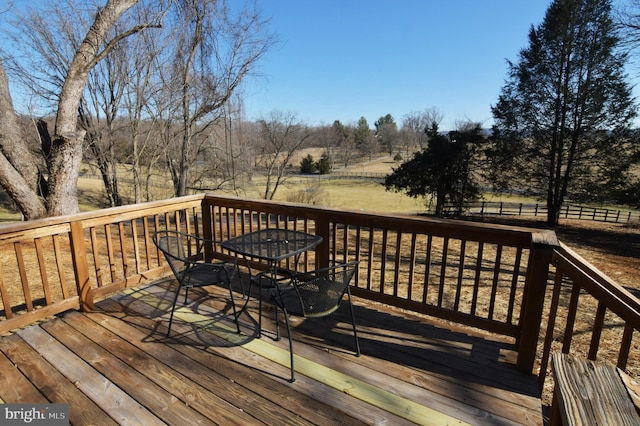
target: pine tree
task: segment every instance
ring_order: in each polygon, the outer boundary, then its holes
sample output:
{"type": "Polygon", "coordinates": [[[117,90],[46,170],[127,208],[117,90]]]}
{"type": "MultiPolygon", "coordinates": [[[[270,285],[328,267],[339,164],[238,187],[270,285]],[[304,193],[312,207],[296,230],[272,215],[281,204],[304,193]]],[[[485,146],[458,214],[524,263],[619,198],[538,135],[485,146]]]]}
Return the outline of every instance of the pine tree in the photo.
{"type": "Polygon", "coordinates": [[[607,0],[555,0],[548,9],[541,25],[529,31],[529,46],[521,51],[517,63],[509,63],[509,73],[497,103],[492,109],[495,122],[492,138],[495,145],[489,156],[492,161],[493,181],[511,189],[528,190],[546,198],[548,211],[547,224],[554,226],[558,223],[560,210],[568,194],[573,197],[594,195],[596,186],[607,183],[608,176],[624,174],[629,163],[625,157],[624,145],[630,143],[625,135],[635,114],[635,107],[624,71],[626,54],[617,49],[620,43],[611,16],[611,2],[607,0]]]}

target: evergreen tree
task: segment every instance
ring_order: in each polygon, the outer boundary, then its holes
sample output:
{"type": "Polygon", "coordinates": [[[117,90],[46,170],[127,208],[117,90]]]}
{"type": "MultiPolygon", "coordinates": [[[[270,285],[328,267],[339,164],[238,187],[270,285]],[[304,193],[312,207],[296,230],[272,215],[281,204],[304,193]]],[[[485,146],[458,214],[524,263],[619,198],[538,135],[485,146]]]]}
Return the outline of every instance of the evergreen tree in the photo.
{"type": "Polygon", "coordinates": [[[446,135],[439,133],[437,123],[434,122],[426,132],[429,138],[426,149],[415,154],[413,158],[403,163],[384,179],[387,190],[404,191],[411,197],[428,196],[435,201],[435,216],[441,216],[447,203],[454,204],[459,211],[465,202],[475,201],[480,195],[477,182],[478,177],[475,171],[480,148],[485,139],[480,126],[476,124],[466,126],[460,130],[446,135]]]}
{"type": "Polygon", "coordinates": [[[330,158],[327,152],[325,151],[322,155],[320,159],[317,164],[317,170],[318,170],[320,174],[327,174],[331,173],[331,168],[332,170],[330,158]]]}
{"type": "Polygon", "coordinates": [[[617,183],[626,172],[629,164],[626,154],[630,139],[624,136],[636,112],[630,86],[625,79],[624,69],[626,54],[617,49],[620,41],[611,18],[611,2],[607,0],[554,0],[548,9],[541,25],[531,28],[529,34],[529,46],[521,51],[518,63],[509,63],[509,73],[497,103],[492,109],[495,122],[492,138],[495,144],[488,156],[493,162],[491,169],[494,183],[514,189],[528,190],[546,197],[548,212],[547,223],[553,226],[558,223],[560,210],[567,196],[587,196],[614,176],[617,183]]]}
{"type": "Polygon", "coordinates": [[[313,156],[309,154],[301,160],[300,167],[300,173],[303,174],[314,174],[317,169],[318,164],[314,161],[313,156]]]}
{"type": "Polygon", "coordinates": [[[380,117],[374,124],[376,128],[375,136],[382,150],[386,152],[390,155],[392,155],[394,150],[397,138],[397,125],[392,115],[388,113],[387,115],[380,117]]]}
{"type": "Polygon", "coordinates": [[[372,141],[371,130],[367,121],[365,117],[361,117],[358,122],[356,127],[354,130],[354,142],[357,149],[362,153],[369,156],[370,159],[375,150],[372,141]]]}

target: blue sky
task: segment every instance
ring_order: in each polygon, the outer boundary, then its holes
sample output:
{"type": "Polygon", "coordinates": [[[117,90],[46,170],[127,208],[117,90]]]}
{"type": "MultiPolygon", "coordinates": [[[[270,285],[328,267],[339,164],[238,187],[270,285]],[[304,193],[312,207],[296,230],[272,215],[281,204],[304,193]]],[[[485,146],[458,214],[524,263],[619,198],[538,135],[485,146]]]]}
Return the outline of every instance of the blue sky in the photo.
{"type": "MultiPolygon", "coordinates": [[[[528,45],[527,37],[530,27],[541,23],[551,0],[256,0],[263,14],[271,20],[270,27],[280,41],[260,62],[256,71],[263,77],[249,79],[244,87],[246,118],[257,119],[275,110],[294,113],[299,120],[312,125],[331,124],[337,119],[346,124],[354,124],[364,115],[372,128],[376,119],[390,113],[399,125],[406,114],[436,108],[443,116],[441,130],[453,129],[456,122],[471,120],[489,128],[493,121],[490,108],[496,102],[507,73],[507,60],[517,61],[519,51],[528,45]]],[[[45,0],[14,0],[13,5],[17,9],[45,0]]]]}
{"type": "Polygon", "coordinates": [[[527,37],[530,26],[541,24],[550,0],[307,0],[265,0],[259,3],[264,15],[271,18],[271,27],[281,42],[262,60],[259,70],[265,76],[248,84],[245,105],[248,119],[265,116],[272,110],[295,113],[298,119],[309,124],[330,124],[337,119],[345,124],[354,123],[363,115],[372,127],[377,119],[390,112],[400,125],[404,114],[436,107],[443,115],[442,130],[449,129],[457,120],[473,120],[488,126],[492,123],[490,106],[496,102],[507,73],[507,59],[516,61],[520,50],[528,45],[527,37]]]}

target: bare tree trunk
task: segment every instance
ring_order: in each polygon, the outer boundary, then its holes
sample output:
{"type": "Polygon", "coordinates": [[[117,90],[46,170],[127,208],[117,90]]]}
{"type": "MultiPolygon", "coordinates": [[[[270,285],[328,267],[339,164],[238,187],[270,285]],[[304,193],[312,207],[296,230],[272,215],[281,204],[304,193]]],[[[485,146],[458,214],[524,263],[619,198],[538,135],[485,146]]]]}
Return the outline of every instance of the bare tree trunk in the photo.
{"type": "Polygon", "coordinates": [[[8,79],[0,59],[0,129],[2,129],[0,133],[0,184],[19,207],[26,220],[41,217],[46,214],[46,209],[42,198],[38,194],[39,171],[37,167],[38,163],[37,159],[29,150],[23,140],[9,90],[8,79]]]}
{"type": "Polygon", "coordinates": [[[115,45],[118,39],[114,40],[101,51],[99,49],[103,46],[107,34],[121,15],[132,6],[136,4],[138,0],[110,0],[104,8],[99,11],[87,35],[76,52],[69,69],[61,91],[55,125],[52,147],[48,186],[48,198],[47,213],[51,216],[75,213],[79,211],[77,192],[77,182],[79,175],[83,152],[83,143],[85,132],[78,129],[78,123],[77,116],[83,89],[86,85],[90,71],[115,45]]]}

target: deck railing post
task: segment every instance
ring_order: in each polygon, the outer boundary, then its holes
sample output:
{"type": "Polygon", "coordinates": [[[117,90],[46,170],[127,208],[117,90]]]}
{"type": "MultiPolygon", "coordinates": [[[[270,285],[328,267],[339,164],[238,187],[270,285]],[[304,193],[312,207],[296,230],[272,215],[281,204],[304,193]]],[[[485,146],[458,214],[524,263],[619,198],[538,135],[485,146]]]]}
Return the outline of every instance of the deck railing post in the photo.
{"type": "Polygon", "coordinates": [[[71,253],[73,262],[75,279],[77,288],[77,292],[79,296],[80,308],[86,312],[93,310],[94,303],[92,294],[86,249],[86,245],[84,237],[83,225],[81,221],[70,222],[70,237],[71,253]]]}
{"type": "Polygon", "coordinates": [[[527,269],[524,292],[524,298],[520,323],[520,332],[517,342],[518,353],[517,368],[528,373],[532,372],[535,361],[544,303],[551,261],[554,247],[560,246],[554,231],[546,231],[532,235],[532,242],[527,269]]]}
{"type": "MultiPolygon", "coordinates": [[[[203,238],[210,240],[213,240],[213,218],[211,211],[211,207],[207,197],[204,197],[201,203],[201,210],[202,226],[203,238]]],[[[204,248],[205,261],[209,261],[213,258],[215,249],[211,245],[207,244],[204,248]]]]}

